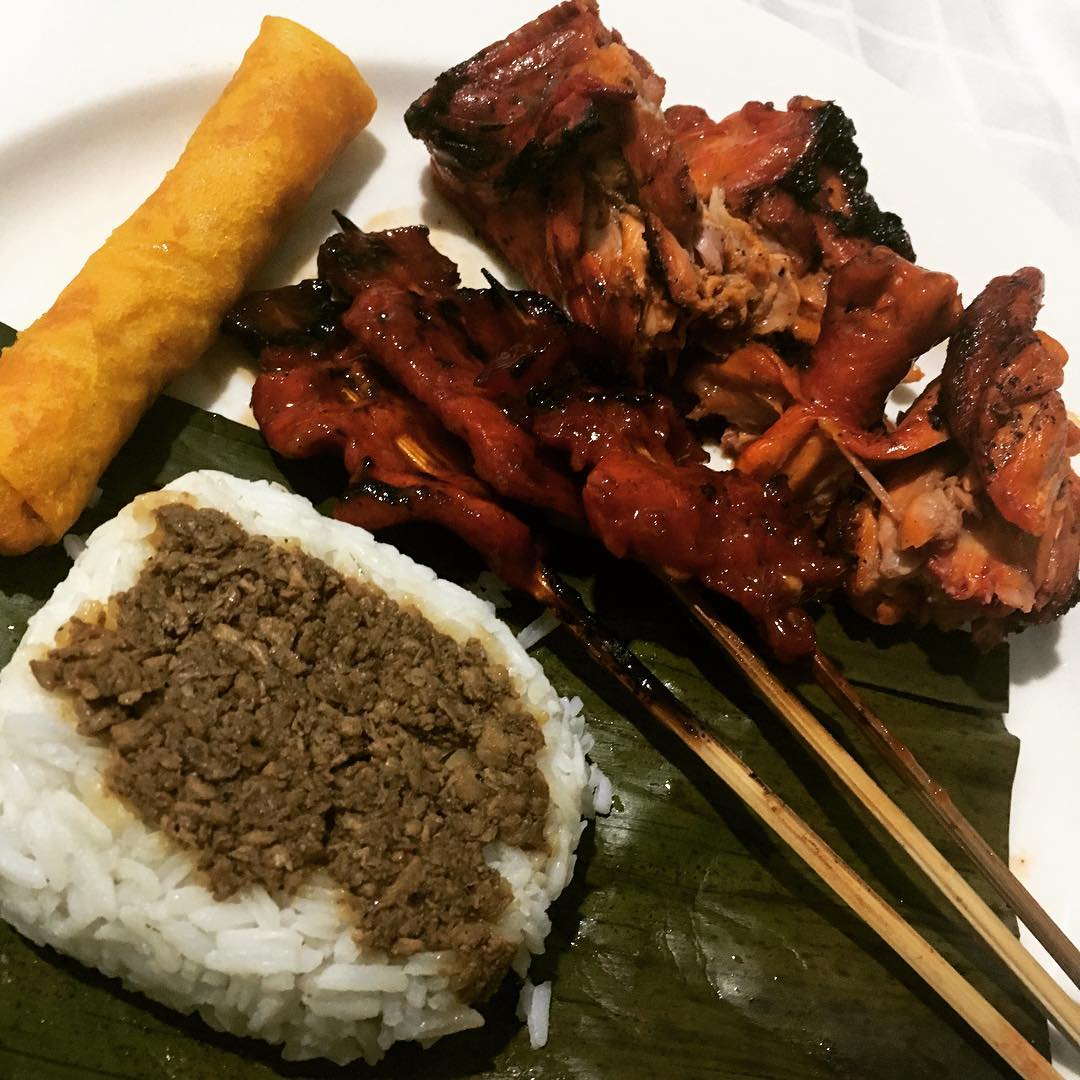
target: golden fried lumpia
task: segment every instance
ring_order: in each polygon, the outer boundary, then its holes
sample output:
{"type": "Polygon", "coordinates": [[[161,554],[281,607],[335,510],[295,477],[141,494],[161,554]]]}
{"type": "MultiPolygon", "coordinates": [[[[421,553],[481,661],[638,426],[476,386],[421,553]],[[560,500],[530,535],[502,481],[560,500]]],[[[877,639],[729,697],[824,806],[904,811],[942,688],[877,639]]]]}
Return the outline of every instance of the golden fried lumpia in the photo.
{"type": "Polygon", "coordinates": [[[199,358],[214,336],[224,311],[235,301],[251,271],[264,259],[334,157],[368,122],[375,108],[374,96],[350,60],[327,42],[290,20],[268,17],[222,96],[202,120],[177,163],[158,188],[89,260],[52,306],[0,358],[0,553],[17,554],[59,539],[78,517],[103,471],[162,388],[199,358]]]}

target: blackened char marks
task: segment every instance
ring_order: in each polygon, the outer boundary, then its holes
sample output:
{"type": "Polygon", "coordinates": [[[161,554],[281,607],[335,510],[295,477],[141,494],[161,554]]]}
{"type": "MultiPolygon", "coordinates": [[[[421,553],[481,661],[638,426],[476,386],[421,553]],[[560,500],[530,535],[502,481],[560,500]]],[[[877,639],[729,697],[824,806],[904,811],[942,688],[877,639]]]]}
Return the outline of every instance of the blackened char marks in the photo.
{"type": "Polygon", "coordinates": [[[595,3],[580,0],[559,5],[441,76],[406,112],[409,131],[428,145],[435,182],[471,223],[533,287],[554,297],[575,320],[594,327],[624,359],[624,371],[643,382],[665,364],[673,365],[688,342],[722,355],[747,338],[789,333],[800,341],[813,342],[827,275],[856,253],[880,243],[912,258],[911,244],[897,216],[882,211],[865,187],[867,179],[849,119],[836,104],[795,97],[785,112],[755,101],[716,124],[699,108],[662,109],[664,84],[644,59],[601,23],[595,3]]]}
{"type": "Polygon", "coordinates": [[[789,104],[789,108],[811,108],[815,113],[815,135],[808,151],[779,183],[807,204],[821,205],[823,181],[833,174],[840,180],[844,204],[829,207],[825,212],[842,235],[859,238],[888,247],[907,260],[914,261],[916,256],[908,233],[897,213],[882,210],[868,190],[868,175],[855,139],[855,125],[836,102],[815,102],[810,99],[796,97],[789,104]]]}
{"type": "Polygon", "coordinates": [[[455,288],[460,282],[456,266],[429,243],[426,227],[406,227],[377,232],[365,232],[350,226],[332,235],[321,245],[318,257],[319,275],[339,294],[352,298],[369,283],[390,279],[404,287],[420,292],[437,292],[455,288]]]}
{"type": "Polygon", "coordinates": [[[407,521],[433,522],[450,530],[481,552],[493,569],[510,584],[527,587],[534,577],[539,554],[525,525],[496,501],[492,490],[474,476],[467,447],[448,432],[429,410],[392,383],[355,343],[337,351],[267,348],[260,354],[263,370],[253,387],[252,411],[270,447],[287,458],[301,459],[320,454],[340,454],[350,486],[335,508],[335,516],[374,531],[407,521]]]}
{"type": "MultiPolygon", "coordinates": [[[[771,205],[779,191],[792,195],[803,210],[832,227],[822,236],[818,223],[819,242],[829,246],[828,232],[836,232],[861,246],[881,244],[909,260],[915,259],[910,239],[898,215],[882,210],[867,189],[868,176],[855,140],[854,124],[838,104],[799,96],[791,99],[786,110],[776,109],[771,103],[751,102],[719,121],[713,121],[703,109],[691,106],[672,106],[664,114],[674,138],[686,156],[700,196],[707,200],[714,188],[720,188],[731,211],[768,229],[777,211],[771,205]]],[[[836,253],[822,253],[831,270],[850,249],[841,246],[836,253]]]]}
{"type": "Polygon", "coordinates": [[[253,352],[268,346],[293,346],[329,341],[340,329],[340,318],[347,305],[336,297],[329,283],[320,279],[307,279],[296,285],[246,294],[226,315],[222,327],[223,331],[238,338],[253,352]]]}

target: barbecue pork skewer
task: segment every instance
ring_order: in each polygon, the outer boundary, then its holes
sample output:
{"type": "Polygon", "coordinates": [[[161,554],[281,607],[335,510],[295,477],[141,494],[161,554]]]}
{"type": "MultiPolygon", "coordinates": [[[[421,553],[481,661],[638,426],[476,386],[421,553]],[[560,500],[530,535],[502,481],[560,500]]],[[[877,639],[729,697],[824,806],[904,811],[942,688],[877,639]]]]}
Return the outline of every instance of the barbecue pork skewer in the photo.
{"type": "MultiPolygon", "coordinates": [[[[485,293],[461,291],[467,303],[459,305],[451,266],[430,248],[421,230],[408,229],[372,236],[348,228],[325,245],[321,266],[338,288],[354,296],[343,322],[352,334],[329,328],[322,343],[317,335],[334,322],[331,293],[308,284],[252,297],[235,314],[232,325],[263,344],[263,363],[270,369],[255,393],[255,411],[267,436],[278,449],[299,454],[338,445],[355,480],[340,514],[373,528],[410,517],[442,521],[473,542],[518,585],[537,597],[535,566],[538,551],[516,517],[501,508],[495,494],[468,475],[468,462],[429,409],[370,372],[372,358],[406,379],[470,439],[477,438],[470,411],[475,384],[505,393],[514,388],[526,398],[552,392],[538,375],[552,378],[573,360],[566,354],[566,329],[535,296],[511,294],[497,286],[485,293]],[[304,324],[315,328],[306,349],[282,345],[293,334],[302,338],[304,324]],[[447,404],[430,395],[439,378],[447,404]],[[304,400],[304,387],[331,391],[304,400]],[[422,381],[438,356],[434,383],[422,381]],[[487,525],[479,534],[468,523],[483,519],[487,525]],[[466,364],[465,379],[446,374],[466,364]],[[442,512],[452,507],[463,524],[442,512]],[[461,338],[472,356],[462,355],[461,338]]],[[[653,396],[622,397],[561,383],[560,409],[544,409],[529,422],[546,428],[547,445],[561,445],[579,465],[598,468],[613,454],[620,460],[648,457],[653,467],[666,453],[668,465],[676,470],[695,465],[692,440],[653,396]],[[645,428],[627,422],[631,411],[648,414],[645,428]]],[[[881,793],[870,791],[897,835],[952,899],[1072,1038],[1078,1037],[1075,1008],[977,898],[881,793]]],[[[853,763],[826,745],[828,763],[851,780],[853,763]]],[[[504,402],[498,423],[511,426],[515,405],[504,402]]],[[[487,416],[493,413],[490,397],[481,402],[487,416]]],[[[866,775],[855,786],[865,797],[866,775]]],[[[586,350],[594,343],[587,335],[580,343],[586,350]]]]}

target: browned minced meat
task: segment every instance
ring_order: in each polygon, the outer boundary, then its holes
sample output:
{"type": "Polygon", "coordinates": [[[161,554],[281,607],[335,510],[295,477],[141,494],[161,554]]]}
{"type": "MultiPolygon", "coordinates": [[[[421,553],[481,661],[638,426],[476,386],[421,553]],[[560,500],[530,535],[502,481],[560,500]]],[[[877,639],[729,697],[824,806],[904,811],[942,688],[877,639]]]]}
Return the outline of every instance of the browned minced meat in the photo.
{"type": "Polygon", "coordinates": [[[541,848],[549,791],[534,759],[543,742],[537,721],[521,706],[504,672],[491,665],[475,639],[463,647],[374,587],[347,579],[316,558],[248,534],[222,513],[178,503],[158,509],[157,547],[136,584],[88,619],[69,620],[48,657],[32,664],[43,687],[72,694],[81,733],[100,737],[113,751],[106,782],[143,820],[191,850],[219,900],[252,883],[286,894],[320,871],[344,889],[361,943],[399,957],[423,950],[456,950],[462,959],[453,983],[468,1000],[479,1000],[498,985],[514,950],[491,927],[510,899],[509,888],[483,861],[482,846],[496,839],[531,850],[541,848]]]}

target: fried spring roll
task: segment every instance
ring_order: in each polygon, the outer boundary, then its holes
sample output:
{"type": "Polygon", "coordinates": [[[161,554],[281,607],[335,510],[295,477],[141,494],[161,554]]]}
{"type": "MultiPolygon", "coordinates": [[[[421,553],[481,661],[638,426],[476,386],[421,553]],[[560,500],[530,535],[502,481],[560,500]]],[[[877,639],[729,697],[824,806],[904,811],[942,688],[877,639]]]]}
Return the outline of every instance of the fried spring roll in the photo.
{"type": "Polygon", "coordinates": [[[222,96],[202,120],[177,163],[158,188],[89,260],[52,306],[0,358],[0,553],[17,554],[60,539],[85,506],[99,477],[163,386],[195,363],[214,337],[223,313],[240,294],[247,277],[265,257],[335,156],[371,120],[376,98],[349,59],[326,41],[287,19],[268,17],[222,96]]]}

